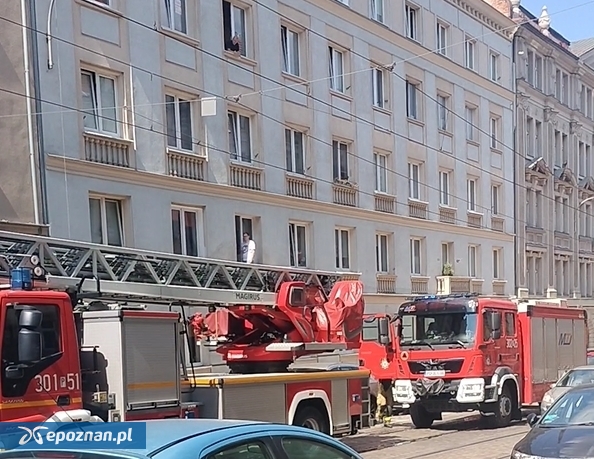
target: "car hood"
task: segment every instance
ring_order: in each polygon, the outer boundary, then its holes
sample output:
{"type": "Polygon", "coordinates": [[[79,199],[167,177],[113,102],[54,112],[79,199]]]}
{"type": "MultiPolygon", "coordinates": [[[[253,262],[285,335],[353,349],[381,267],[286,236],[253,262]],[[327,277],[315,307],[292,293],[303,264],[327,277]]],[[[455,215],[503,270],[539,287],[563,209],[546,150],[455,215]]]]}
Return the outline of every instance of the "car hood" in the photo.
{"type": "Polygon", "coordinates": [[[553,387],[544,395],[548,395],[555,401],[572,388],[570,387],[553,387]]]}
{"type": "Polygon", "coordinates": [[[547,427],[535,426],[513,449],[527,455],[540,457],[559,458],[594,458],[594,426],[552,427],[547,427]]]}

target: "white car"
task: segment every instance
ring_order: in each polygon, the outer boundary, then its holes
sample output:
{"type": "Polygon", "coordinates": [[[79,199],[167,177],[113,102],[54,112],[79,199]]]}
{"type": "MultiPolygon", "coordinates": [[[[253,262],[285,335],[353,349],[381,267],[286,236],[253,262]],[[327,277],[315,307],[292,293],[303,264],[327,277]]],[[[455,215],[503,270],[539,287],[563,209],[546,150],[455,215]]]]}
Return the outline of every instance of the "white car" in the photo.
{"type": "Polygon", "coordinates": [[[541,402],[541,413],[543,413],[560,397],[570,389],[574,387],[586,384],[594,384],[594,365],[587,365],[574,368],[563,375],[556,383],[552,385],[550,390],[545,393],[541,402]]]}

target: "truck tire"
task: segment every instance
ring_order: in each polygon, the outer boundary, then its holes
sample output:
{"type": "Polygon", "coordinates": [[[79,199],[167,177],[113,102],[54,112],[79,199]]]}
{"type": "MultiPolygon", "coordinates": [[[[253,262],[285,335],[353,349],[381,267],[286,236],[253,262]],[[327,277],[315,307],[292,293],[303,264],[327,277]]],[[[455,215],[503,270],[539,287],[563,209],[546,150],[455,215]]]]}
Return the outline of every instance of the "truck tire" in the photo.
{"type": "Polygon", "coordinates": [[[293,425],[304,427],[324,433],[329,434],[330,430],[327,419],[317,408],[310,406],[304,406],[306,407],[299,408],[293,420],[293,425]]]}
{"type": "Polygon", "coordinates": [[[490,416],[486,418],[492,427],[497,428],[505,427],[511,424],[514,412],[516,409],[514,399],[511,394],[510,385],[506,384],[503,388],[502,393],[499,395],[494,412],[494,416],[490,416]]]}
{"type": "Polygon", "coordinates": [[[423,406],[418,403],[414,403],[409,407],[410,415],[411,419],[416,429],[426,429],[431,427],[434,421],[434,417],[423,406]]]}

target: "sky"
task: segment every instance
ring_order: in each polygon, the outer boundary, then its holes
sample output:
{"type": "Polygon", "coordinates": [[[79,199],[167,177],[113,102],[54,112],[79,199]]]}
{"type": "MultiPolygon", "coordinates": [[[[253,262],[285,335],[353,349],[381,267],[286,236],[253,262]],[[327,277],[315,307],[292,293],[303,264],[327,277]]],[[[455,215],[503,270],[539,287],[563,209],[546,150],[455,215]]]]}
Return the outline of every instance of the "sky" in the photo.
{"type": "Polygon", "coordinates": [[[537,17],[539,17],[543,6],[547,6],[548,12],[551,19],[551,27],[572,42],[586,38],[594,37],[594,29],[592,19],[594,16],[594,0],[521,0],[521,5],[537,17]]]}

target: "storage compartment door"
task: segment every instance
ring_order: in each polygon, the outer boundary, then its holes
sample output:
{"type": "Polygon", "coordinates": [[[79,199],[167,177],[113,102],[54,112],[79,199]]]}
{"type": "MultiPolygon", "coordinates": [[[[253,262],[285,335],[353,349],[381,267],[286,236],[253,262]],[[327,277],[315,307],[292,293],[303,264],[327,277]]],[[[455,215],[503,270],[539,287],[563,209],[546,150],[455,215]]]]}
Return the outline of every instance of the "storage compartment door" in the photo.
{"type": "Polygon", "coordinates": [[[285,385],[284,383],[271,383],[269,384],[223,385],[223,418],[228,419],[238,419],[271,422],[285,424],[287,423],[287,415],[285,385]]]}
{"type": "Polygon", "coordinates": [[[166,406],[180,403],[180,370],[178,342],[178,325],[177,321],[139,318],[125,318],[123,323],[124,359],[124,369],[126,377],[127,403],[128,409],[148,407],[153,402],[166,406]]]}

